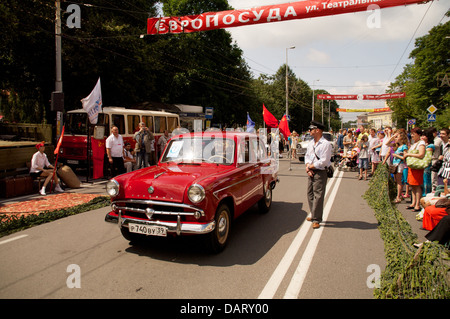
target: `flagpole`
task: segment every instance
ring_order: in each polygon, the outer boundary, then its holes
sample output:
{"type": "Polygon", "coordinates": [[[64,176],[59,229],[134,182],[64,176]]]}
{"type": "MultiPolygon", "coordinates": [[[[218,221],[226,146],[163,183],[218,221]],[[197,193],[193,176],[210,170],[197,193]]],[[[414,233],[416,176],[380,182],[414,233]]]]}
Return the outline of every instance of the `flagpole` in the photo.
{"type": "Polygon", "coordinates": [[[63,126],[61,134],[58,140],[58,141],[54,154],[56,154],[56,158],[54,166],[53,171],[50,188],[50,192],[52,191],[53,187],[54,178],[56,171],[59,155],[59,151],[64,135],[65,127],[63,126]]]}
{"type": "Polygon", "coordinates": [[[90,158],[89,153],[91,141],[90,134],[90,121],[91,120],[87,119],[87,131],[88,129],[87,136],[87,168],[86,183],[90,182],[89,181],[90,171],[90,158]]]}

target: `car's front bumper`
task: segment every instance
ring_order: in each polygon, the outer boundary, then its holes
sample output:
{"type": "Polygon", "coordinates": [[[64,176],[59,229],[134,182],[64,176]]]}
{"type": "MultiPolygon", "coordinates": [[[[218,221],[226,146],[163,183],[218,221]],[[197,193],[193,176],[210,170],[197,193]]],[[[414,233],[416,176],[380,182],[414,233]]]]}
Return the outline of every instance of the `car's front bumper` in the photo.
{"type": "Polygon", "coordinates": [[[178,235],[185,234],[205,234],[210,232],[215,229],[215,221],[204,223],[182,222],[180,216],[178,216],[177,221],[172,222],[172,221],[147,220],[139,219],[135,218],[123,217],[121,212],[112,211],[105,216],[105,221],[110,222],[117,223],[120,228],[124,227],[127,228],[129,223],[139,224],[143,225],[152,226],[159,226],[167,228],[167,233],[173,233],[178,235]]]}

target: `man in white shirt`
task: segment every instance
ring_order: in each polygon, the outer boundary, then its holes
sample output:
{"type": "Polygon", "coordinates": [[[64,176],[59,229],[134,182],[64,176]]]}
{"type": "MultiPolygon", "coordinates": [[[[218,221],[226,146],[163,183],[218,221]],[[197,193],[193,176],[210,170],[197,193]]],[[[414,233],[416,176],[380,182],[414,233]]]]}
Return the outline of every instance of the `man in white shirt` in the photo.
{"type": "Polygon", "coordinates": [[[55,172],[54,175],[54,166],[49,163],[47,156],[44,152],[45,150],[45,146],[44,141],[36,145],[36,147],[38,150],[32,157],[30,171],[30,175],[34,180],[38,177],[46,177],[43,186],[39,192],[41,195],[46,196],[46,187],[53,177],[55,184],[55,191],[60,192],[64,192],[59,183],[59,180],[55,172]]]}
{"type": "Polygon", "coordinates": [[[123,154],[124,144],[122,136],[120,135],[117,127],[113,126],[111,130],[111,134],[106,140],[106,149],[109,162],[111,166],[111,173],[112,177],[125,173],[125,169],[124,165],[123,154]]]}
{"type": "Polygon", "coordinates": [[[315,121],[311,121],[311,125],[309,127],[310,134],[314,139],[309,142],[305,156],[306,172],[308,176],[307,195],[311,216],[306,219],[313,222],[312,223],[313,230],[320,227],[320,222],[322,221],[324,201],[327,180],[328,178],[326,168],[331,165],[332,146],[323,136],[323,132],[325,127],[322,123],[315,121]]]}

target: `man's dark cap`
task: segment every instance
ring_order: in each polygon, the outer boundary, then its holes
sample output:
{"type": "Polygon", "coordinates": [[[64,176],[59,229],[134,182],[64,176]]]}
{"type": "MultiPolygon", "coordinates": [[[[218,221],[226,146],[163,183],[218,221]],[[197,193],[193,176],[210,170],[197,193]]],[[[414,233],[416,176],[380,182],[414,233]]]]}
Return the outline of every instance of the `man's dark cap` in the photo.
{"type": "Polygon", "coordinates": [[[317,128],[323,131],[325,130],[325,126],[320,122],[316,121],[311,121],[310,124],[309,129],[313,129],[317,128]]]}

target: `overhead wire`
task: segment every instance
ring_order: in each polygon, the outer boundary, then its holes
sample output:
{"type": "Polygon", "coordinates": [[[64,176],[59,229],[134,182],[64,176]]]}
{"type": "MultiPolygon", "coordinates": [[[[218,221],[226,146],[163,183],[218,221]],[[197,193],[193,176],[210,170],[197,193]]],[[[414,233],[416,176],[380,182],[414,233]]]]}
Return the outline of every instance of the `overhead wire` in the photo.
{"type": "Polygon", "coordinates": [[[396,70],[398,66],[403,58],[409,47],[411,43],[415,38],[415,36],[430,9],[434,2],[435,1],[431,1],[430,4],[425,12],[416,28],[409,41],[401,55],[392,72],[388,78],[387,82],[391,82],[390,81],[396,70]]]}

